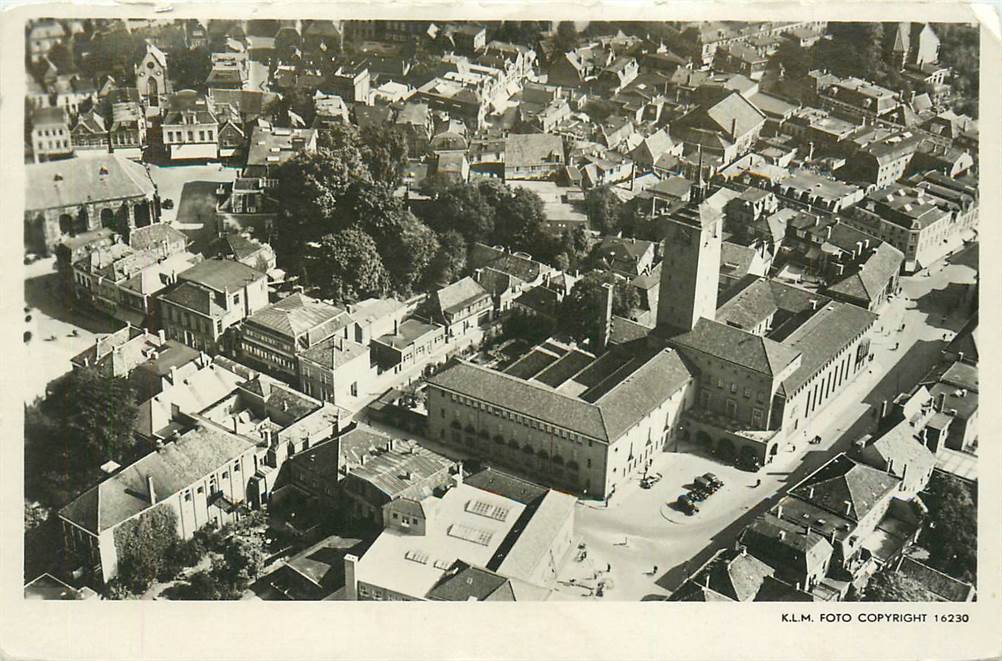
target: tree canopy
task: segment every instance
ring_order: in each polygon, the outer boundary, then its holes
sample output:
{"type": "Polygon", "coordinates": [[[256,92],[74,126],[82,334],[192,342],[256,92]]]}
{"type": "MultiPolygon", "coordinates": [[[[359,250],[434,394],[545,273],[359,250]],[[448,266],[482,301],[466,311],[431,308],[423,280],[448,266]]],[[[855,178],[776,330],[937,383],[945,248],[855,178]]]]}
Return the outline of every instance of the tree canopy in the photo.
{"type": "Polygon", "coordinates": [[[881,602],[917,602],[932,601],[931,596],[921,583],[911,578],[889,570],[877,572],[869,581],[862,596],[862,601],[881,602]]]}
{"type": "Polygon", "coordinates": [[[631,316],[639,305],[639,294],[624,280],[608,272],[592,271],[577,281],[562,302],[559,311],[558,327],[563,332],[580,342],[588,341],[591,346],[596,346],[602,333],[605,320],[605,284],[611,284],[613,288],[613,314],[620,316],[631,316]]]}
{"type": "Polygon", "coordinates": [[[975,582],[977,571],[977,506],[970,489],[960,479],[935,473],[923,498],[929,510],[927,525],[920,543],[929,551],[928,565],[964,581],[975,582]]]}
{"type": "Polygon", "coordinates": [[[76,440],[77,447],[70,450],[77,456],[86,459],[87,463],[102,463],[110,458],[120,462],[128,457],[134,451],[133,430],[137,413],[137,406],[135,394],[126,378],[105,376],[92,366],[75,369],[55,385],[48,400],[48,409],[56,414],[56,418],[64,433],[76,440]]]}
{"type": "Polygon", "coordinates": [[[977,28],[961,24],[934,24],[933,27],[940,39],[940,61],[951,68],[950,84],[953,88],[954,96],[953,107],[957,112],[964,113],[974,118],[978,118],[980,46],[980,35],[977,28]]]}
{"type": "Polygon", "coordinates": [[[324,237],[317,243],[309,246],[305,261],[305,266],[310,282],[320,290],[321,295],[341,303],[350,303],[368,297],[382,297],[391,288],[390,276],[385,267],[375,242],[371,236],[359,228],[350,228],[324,237]]]}
{"type": "Polygon", "coordinates": [[[207,79],[212,69],[211,56],[207,48],[200,47],[191,49],[181,48],[174,50],[167,54],[168,62],[168,72],[175,90],[191,89],[205,91],[207,79]]]}

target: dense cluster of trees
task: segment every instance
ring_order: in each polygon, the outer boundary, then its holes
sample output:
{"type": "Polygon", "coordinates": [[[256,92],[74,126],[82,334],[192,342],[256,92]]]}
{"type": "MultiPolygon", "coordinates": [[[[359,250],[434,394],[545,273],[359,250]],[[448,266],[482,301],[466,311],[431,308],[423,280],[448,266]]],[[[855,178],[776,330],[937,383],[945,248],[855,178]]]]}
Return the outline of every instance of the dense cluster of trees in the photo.
{"type": "Polygon", "coordinates": [[[122,589],[132,594],[143,594],[158,577],[169,579],[165,571],[167,565],[166,556],[180,546],[180,541],[177,531],[177,515],[167,504],[161,504],[122,524],[113,532],[118,561],[118,572],[113,589],[122,589]]]}
{"type": "Polygon", "coordinates": [[[663,238],[650,218],[648,204],[640,199],[635,198],[625,202],[616,195],[609,186],[601,186],[590,189],[585,195],[584,204],[590,227],[606,235],[619,235],[647,240],[657,241],[663,238]]]}
{"type": "Polygon", "coordinates": [[[212,557],[209,567],[192,573],[164,592],[165,597],[178,600],[239,600],[243,592],[261,575],[264,565],[265,555],[262,537],[252,530],[263,524],[266,516],[258,510],[235,524],[220,530],[208,528],[197,531],[192,541],[212,557]]]}
{"type": "Polygon", "coordinates": [[[121,463],[128,460],[134,452],[133,431],[137,409],[135,393],[126,379],[104,376],[92,367],[74,370],[53,385],[47,397],[25,407],[25,496],[49,508],[60,507],[101,478],[99,466],[110,459],[121,463]]]}
{"type": "MultiPolygon", "coordinates": [[[[468,183],[457,183],[432,177],[422,183],[422,192],[434,198],[433,203],[421,206],[415,211],[427,224],[438,233],[443,244],[445,235],[451,232],[461,235],[468,245],[476,242],[503,246],[511,250],[527,252],[537,259],[562,270],[576,269],[586,257],[591,247],[590,235],[582,228],[556,233],[546,227],[546,217],[542,201],[535,193],[526,189],[511,187],[492,179],[468,183]]],[[[454,242],[449,245],[457,250],[449,254],[458,255],[458,244],[454,242]]]]}
{"type": "Polygon", "coordinates": [[[932,26],[941,40],[940,61],[951,68],[952,74],[950,81],[955,96],[954,109],[958,112],[966,114],[974,118],[978,118],[980,34],[978,28],[962,24],[936,24],[932,26]]]}
{"type": "Polygon", "coordinates": [[[919,543],[930,552],[927,564],[941,571],[962,580],[972,583],[976,581],[977,569],[977,506],[973,489],[955,477],[934,473],[923,499],[929,510],[928,521],[919,543]]]}
{"type": "Polygon", "coordinates": [[[280,263],[290,272],[300,276],[322,296],[340,301],[349,301],[360,295],[382,295],[391,291],[407,296],[423,283],[430,265],[440,250],[436,234],[414,216],[394,191],[401,181],[407,154],[406,140],[395,129],[378,127],[361,130],[351,125],[323,131],[317,153],[301,154],[282,165],[277,173],[280,214],[277,221],[273,241],[280,263]]]}
{"type": "Polygon", "coordinates": [[[576,282],[571,290],[561,303],[558,313],[558,330],[579,342],[588,342],[590,346],[595,346],[602,334],[605,321],[606,290],[604,284],[613,285],[613,314],[629,318],[635,316],[640,303],[638,291],[625,280],[607,271],[593,271],[586,274],[576,282]]]}
{"type": "Polygon", "coordinates": [[[402,135],[393,128],[358,128],[347,126],[326,131],[316,154],[301,154],[282,165],[277,175],[280,213],[273,242],[281,264],[291,273],[300,276],[323,297],[340,301],[392,292],[404,296],[453,281],[465,272],[467,245],[480,242],[525,252],[560,269],[575,268],[587,254],[591,244],[584,229],[557,235],[548,229],[542,200],[530,190],[507,186],[494,179],[461,184],[432,175],[422,184],[422,193],[433,199],[428,204],[416,205],[414,214],[396,193],[407,159],[407,145],[402,135]]]}

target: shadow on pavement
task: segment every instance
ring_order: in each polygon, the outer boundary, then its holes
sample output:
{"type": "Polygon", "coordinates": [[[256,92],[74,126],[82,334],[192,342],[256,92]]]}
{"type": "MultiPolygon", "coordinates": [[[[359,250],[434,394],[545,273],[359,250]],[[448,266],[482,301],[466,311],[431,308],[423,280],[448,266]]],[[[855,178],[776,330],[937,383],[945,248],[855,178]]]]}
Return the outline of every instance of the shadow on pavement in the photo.
{"type": "Polygon", "coordinates": [[[951,322],[951,316],[962,310],[966,305],[964,300],[968,290],[967,285],[955,283],[949,283],[945,287],[932,290],[915,300],[917,310],[926,314],[925,325],[943,330],[949,330],[956,324],[951,322]]]}
{"type": "MultiPolygon", "coordinates": [[[[100,334],[113,332],[125,324],[118,321],[82,312],[62,300],[58,273],[52,272],[44,275],[25,280],[24,285],[25,304],[44,315],[54,320],[74,325],[95,334],[100,334]]],[[[46,338],[38,336],[37,341],[42,341],[46,338]]]]}

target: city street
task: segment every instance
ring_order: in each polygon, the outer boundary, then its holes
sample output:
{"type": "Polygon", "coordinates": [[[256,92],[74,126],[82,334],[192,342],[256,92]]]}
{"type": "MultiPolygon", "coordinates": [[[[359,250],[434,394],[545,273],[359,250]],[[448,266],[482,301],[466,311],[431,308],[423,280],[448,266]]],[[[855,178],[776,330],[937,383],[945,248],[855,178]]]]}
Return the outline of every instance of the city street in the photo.
{"type": "Polygon", "coordinates": [[[664,476],[651,490],[640,489],[639,479],[615,495],[607,508],[598,503],[581,501],[577,512],[576,531],[586,546],[588,557],[580,563],[571,561],[563,568],[558,589],[582,593],[581,583],[594,586],[597,569],[607,582],[604,599],[629,600],[664,598],[718,549],[732,545],[746,525],[778,500],[781,493],[873,428],[873,410],[918,382],[936,360],[945,344],[944,332],[950,337],[967,321],[964,315],[953,311],[961,286],[975,281],[978,248],[976,243],[955,256],[932,266],[930,276],[920,274],[902,279],[903,296],[896,297],[877,324],[885,330],[874,335],[872,368],[860,375],[837,400],[821,411],[805,434],[805,439],[819,433],[824,441],[815,447],[804,443],[794,452],[785,452],[756,475],[726,466],[686,445],[657,457],[651,470],[664,476]],[[664,505],[676,499],[695,476],[709,471],[715,473],[727,485],[701,505],[701,511],[690,518],[664,505]],[[751,487],[759,477],[763,481],[759,487],[751,487]]]}
{"type": "Polygon", "coordinates": [[[63,301],[60,293],[54,257],[49,257],[25,266],[24,294],[26,307],[30,308],[25,317],[30,316],[32,321],[24,323],[24,331],[31,331],[32,337],[26,346],[28,362],[33,367],[22,375],[24,402],[31,402],[37,397],[44,396],[47,384],[71,370],[70,359],[92,344],[97,336],[118,330],[123,324],[115,320],[74,310],[63,301]]]}

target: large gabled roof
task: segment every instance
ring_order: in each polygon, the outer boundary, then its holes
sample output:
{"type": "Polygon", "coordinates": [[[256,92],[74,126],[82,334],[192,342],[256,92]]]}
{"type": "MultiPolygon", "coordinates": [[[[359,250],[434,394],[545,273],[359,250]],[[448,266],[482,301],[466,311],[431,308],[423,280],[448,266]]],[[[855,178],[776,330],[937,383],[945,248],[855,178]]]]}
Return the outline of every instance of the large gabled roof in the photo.
{"type": "Polygon", "coordinates": [[[53,161],[27,165],[25,208],[30,211],[57,207],[76,206],[99,201],[129,199],[140,197],[152,198],[156,191],[155,186],[144,167],[117,154],[108,154],[79,159],[53,161]]]}
{"type": "Polygon", "coordinates": [[[179,280],[193,282],[218,292],[233,292],[266,277],[266,275],[240,262],[225,259],[211,258],[203,261],[179,275],[179,280]]]}
{"type": "Polygon", "coordinates": [[[158,503],[163,501],[235,459],[255,445],[250,441],[217,427],[202,424],[161,449],[145,456],[84,493],[61,510],[60,516],[95,534],[110,530],[134,516],[152,507],[149,496],[147,478],[152,478],[158,503]]]}
{"type": "Polygon", "coordinates": [[[748,133],[765,121],[765,115],[742,95],[736,92],[728,95],[713,105],[706,109],[706,115],[723,131],[736,139],[748,133]]]}
{"type": "Polygon", "coordinates": [[[904,260],[904,256],[902,252],[888,243],[882,241],[857,272],[830,287],[829,291],[855,297],[867,301],[873,301],[878,299],[880,294],[887,286],[892,277],[898,273],[904,260]]]}
{"type": "Polygon", "coordinates": [[[299,293],[295,293],[254,313],[248,318],[246,323],[256,324],[286,336],[296,338],[340,316],[345,317],[341,327],[348,324],[350,319],[345,311],[335,306],[299,293]]]}
{"type": "Polygon", "coordinates": [[[869,329],[877,319],[877,315],[866,309],[851,304],[832,301],[820,309],[783,340],[783,344],[803,356],[799,368],[782,383],[788,394],[792,394],[817,373],[821,366],[869,329]]]}
{"type": "Polygon", "coordinates": [[[805,501],[835,514],[857,522],[864,518],[877,504],[883,498],[898,487],[899,479],[881,470],[856,462],[844,454],[839,454],[790,490],[790,495],[805,501]]]}
{"type": "Polygon", "coordinates": [[[597,406],[557,392],[544,386],[466,362],[459,362],[427,380],[429,384],[453,392],[493,404],[518,413],[604,442],[610,439],[600,410],[597,406]]]}
{"type": "Polygon", "coordinates": [[[701,318],[696,324],[692,331],[673,338],[672,343],[678,346],[683,353],[688,349],[697,351],[741,366],[766,375],[772,376],[782,371],[796,359],[799,352],[775,341],[717,321],[701,318]]]}

